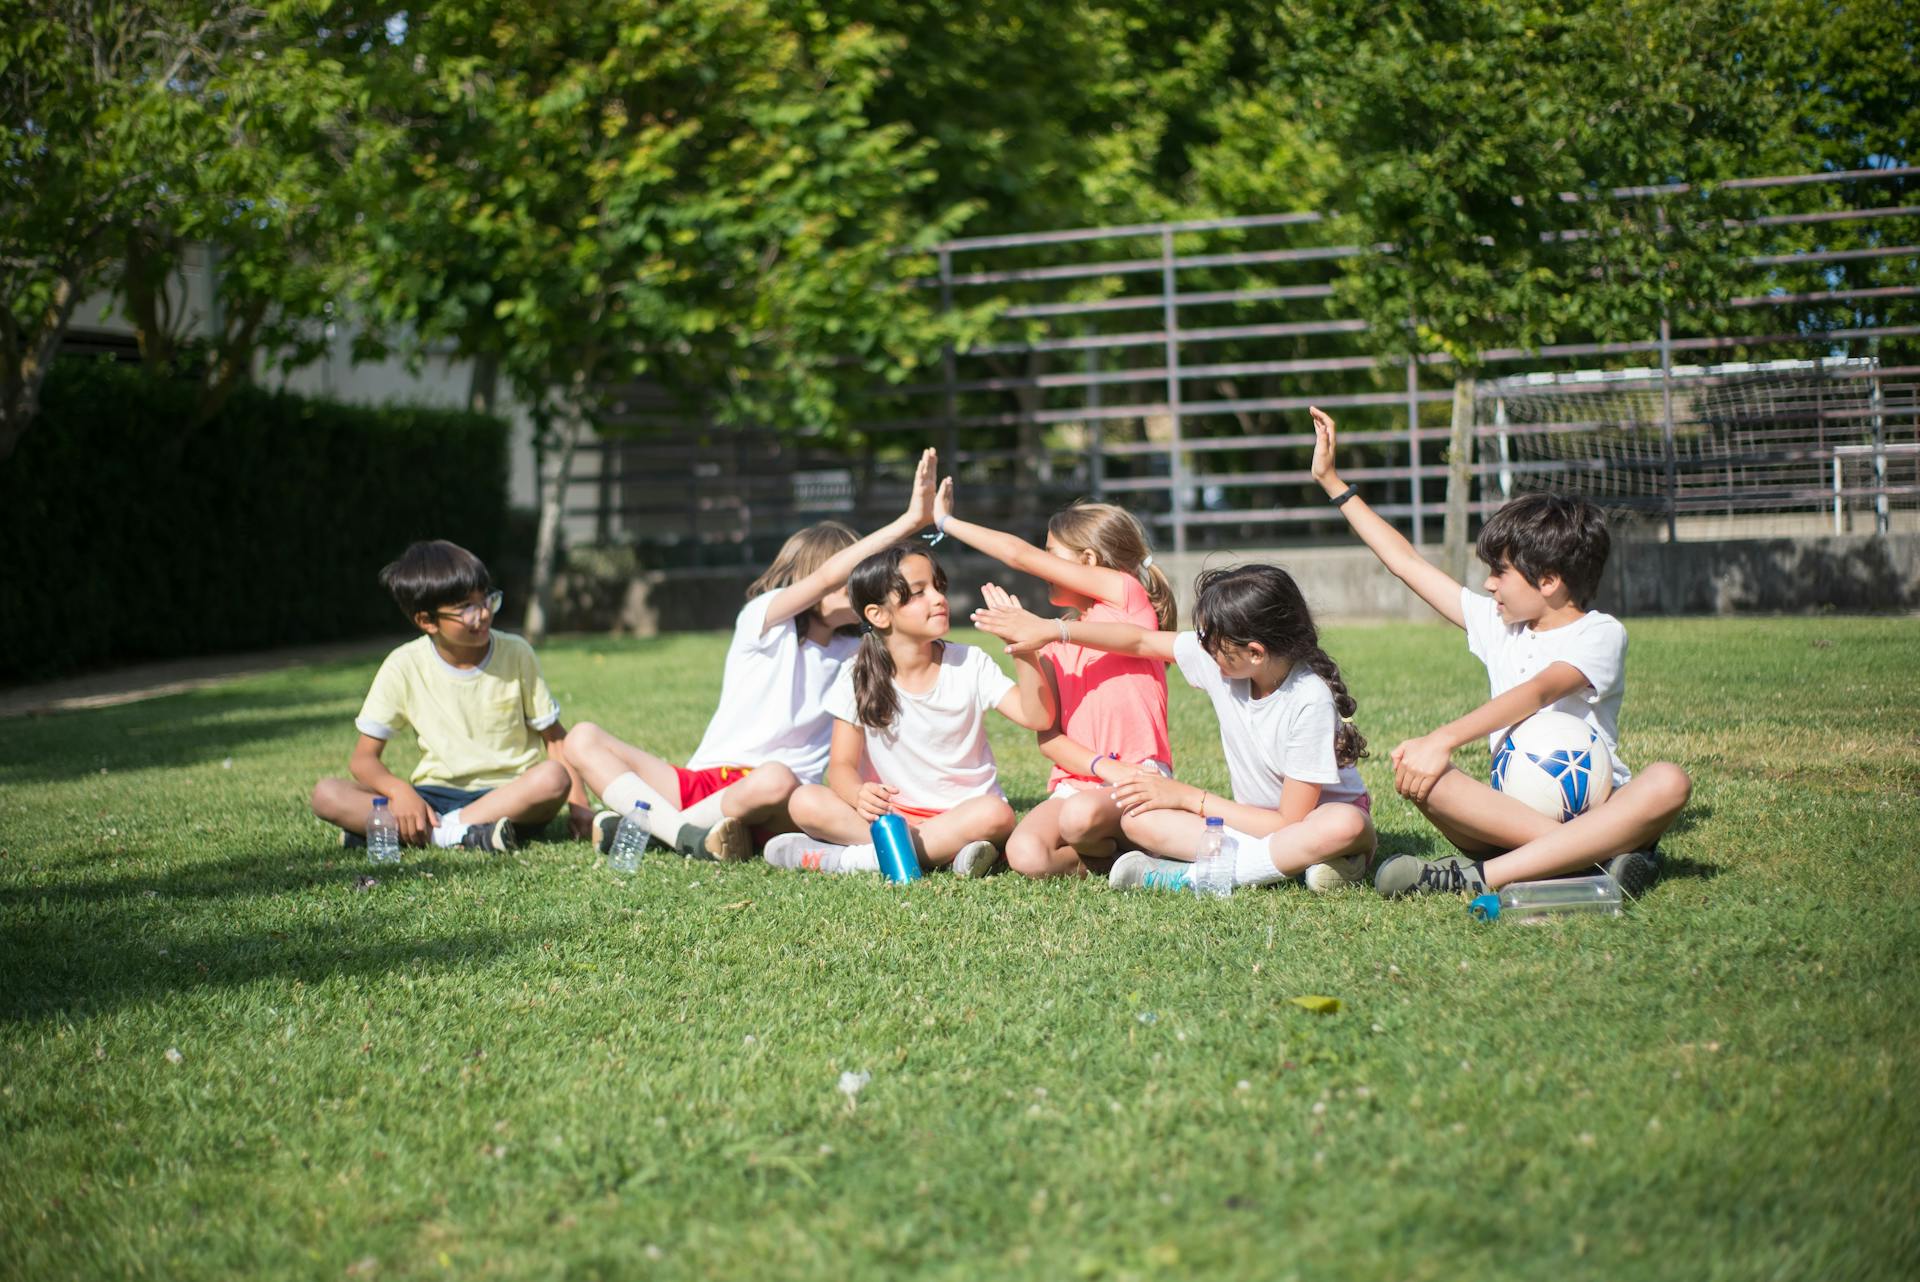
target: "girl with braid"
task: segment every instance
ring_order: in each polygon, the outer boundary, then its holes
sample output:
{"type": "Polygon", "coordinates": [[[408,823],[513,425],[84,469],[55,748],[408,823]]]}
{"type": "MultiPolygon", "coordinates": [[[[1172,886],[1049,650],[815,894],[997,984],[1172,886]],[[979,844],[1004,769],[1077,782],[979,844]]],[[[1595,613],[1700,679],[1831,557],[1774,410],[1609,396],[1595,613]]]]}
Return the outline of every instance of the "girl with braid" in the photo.
{"type": "Polygon", "coordinates": [[[1203,572],[1197,581],[1194,632],[1152,631],[1126,624],[1075,623],[1036,618],[992,584],[982,589],[986,606],[972,616],[976,626],[1007,641],[1009,654],[1023,655],[1062,639],[1081,646],[1175,663],[1189,684],[1207,694],[1216,712],[1233,795],[1226,798],[1179,780],[1140,773],[1112,789],[1131,850],[1117,861],[1108,880],[1112,886],[1184,890],[1208,818],[1222,818],[1233,857],[1235,886],[1267,884],[1295,875],[1316,891],[1363,882],[1376,846],[1369,798],[1354,763],[1366,753],[1365,741],[1350,720],[1356,705],[1332,659],[1320,648],[1317,631],[1298,585],[1284,570],[1266,564],[1203,572]]]}

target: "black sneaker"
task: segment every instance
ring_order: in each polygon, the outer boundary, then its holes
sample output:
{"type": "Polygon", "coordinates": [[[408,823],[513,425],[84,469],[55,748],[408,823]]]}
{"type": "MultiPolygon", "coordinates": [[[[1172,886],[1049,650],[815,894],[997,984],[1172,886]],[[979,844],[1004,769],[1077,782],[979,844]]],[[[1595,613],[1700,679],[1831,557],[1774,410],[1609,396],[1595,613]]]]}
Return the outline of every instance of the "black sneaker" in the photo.
{"type": "Polygon", "coordinates": [[[1638,899],[1658,881],[1660,873],[1660,858],[1657,848],[1631,851],[1614,857],[1602,866],[1604,871],[1614,879],[1627,899],[1638,899]]]}
{"type": "Polygon", "coordinates": [[[365,849],[367,844],[366,838],[361,834],[342,829],[340,836],[340,844],[343,849],[365,849]]]}
{"type": "Polygon", "coordinates": [[[1398,855],[1382,861],[1375,870],[1374,883],[1376,890],[1384,896],[1393,897],[1424,893],[1442,893],[1476,895],[1488,890],[1481,864],[1460,855],[1450,855],[1434,861],[1423,861],[1412,856],[1398,855]]]}
{"type": "Polygon", "coordinates": [[[511,820],[503,818],[494,821],[469,825],[459,843],[461,847],[480,850],[490,853],[506,853],[516,848],[518,844],[517,833],[511,820]]]}

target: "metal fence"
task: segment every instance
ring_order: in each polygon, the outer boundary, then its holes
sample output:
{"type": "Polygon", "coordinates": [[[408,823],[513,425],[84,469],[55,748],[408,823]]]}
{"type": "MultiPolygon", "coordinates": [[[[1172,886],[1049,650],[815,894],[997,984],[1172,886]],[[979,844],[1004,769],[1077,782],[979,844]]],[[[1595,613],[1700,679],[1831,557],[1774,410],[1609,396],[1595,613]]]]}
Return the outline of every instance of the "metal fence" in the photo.
{"type": "MultiPolygon", "coordinates": [[[[768,542],[831,505],[856,522],[883,520],[904,494],[904,466],[919,443],[938,444],[972,511],[1018,527],[1081,495],[1122,502],[1159,527],[1161,543],[1174,549],[1296,540],[1325,532],[1332,518],[1306,472],[1312,441],[1304,410],[1317,403],[1341,418],[1344,475],[1366,486],[1377,509],[1423,540],[1445,502],[1456,371],[1443,356],[1382,360],[1380,336],[1341,306],[1335,283],[1355,258],[1388,250],[1336,243],[1326,216],[1304,212],[953,240],[939,248],[936,290],[953,307],[997,300],[1000,318],[987,342],[942,354],[935,380],[876,389],[858,408],[858,445],[831,449],[797,433],[735,432],[691,425],[666,438],[609,443],[588,457],[570,495],[569,512],[608,538],[676,542],[712,556],[761,555],[768,542]]],[[[1525,375],[1564,381],[1636,365],[1660,387],[1658,465],[1614,468],[1656,488],[1625,506],[1664,517],[1669,538],[1693,510],[1814,511],[1834,496],[1780,463],[1802,464],[1841,485],[1843,508],[1897,509],[1912,496],[1901,477],[1913,426],[1887,398],[1908,405],[1920,364],[1920,208],[1910,202],[1920,167],[1746,179],[1719,186],[1742,202],[1733,218],[1748,285],[1722,309],[1663,317],[1636,341],[1574,341],[1482,352],[1482,385],[1525,375]],[[1811,441],[1746,434],[1735,483],[1705,494],[1678,460],[1695,433],[1671,393],[1706,366],[1785,360],[1820,363],[1833,383],[1871,363],[1880,413],[1827,406],[1811,441]]],[[[1483,513],[1512,491],[1516,448],[1568,432],[1553,420],[1492,422],[1492,401],[1477,395],[1465,507],[1483,513]]],[[[1653,225],[1692,189],[1676,186],[1617,190],[1600,200],[1634,204],[1653,225]]],[[[1598,459],[1609,449],[1597,428],[1588,434],[1598,459]]],[[[1644,417],[1627,431],[1649,440],[1644,417]]],[[[1713,458],[1723,477],[1732,456],[1713,458]]]]}

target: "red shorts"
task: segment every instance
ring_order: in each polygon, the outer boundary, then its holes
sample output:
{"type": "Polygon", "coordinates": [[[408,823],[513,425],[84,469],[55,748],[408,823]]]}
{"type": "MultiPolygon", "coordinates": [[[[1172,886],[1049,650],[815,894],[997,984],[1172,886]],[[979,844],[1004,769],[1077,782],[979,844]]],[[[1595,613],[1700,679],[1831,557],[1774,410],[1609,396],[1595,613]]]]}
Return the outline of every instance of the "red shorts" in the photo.
{"type": "Polygon", "coordinates": [[[897,814],[905,820],[910,829],[917,829],[927,822],[945,813],[945,809],[929,809],[902,804],[896,802],[890,806],[891,813],[897,814]]]}
{"type": "Polygon", "coordinates": [[[709,796],[745,778],[751,771],[752,767],[724,766],[694,770],[674,766],[680,787],[679,808],[686,809],[709,796]]]}

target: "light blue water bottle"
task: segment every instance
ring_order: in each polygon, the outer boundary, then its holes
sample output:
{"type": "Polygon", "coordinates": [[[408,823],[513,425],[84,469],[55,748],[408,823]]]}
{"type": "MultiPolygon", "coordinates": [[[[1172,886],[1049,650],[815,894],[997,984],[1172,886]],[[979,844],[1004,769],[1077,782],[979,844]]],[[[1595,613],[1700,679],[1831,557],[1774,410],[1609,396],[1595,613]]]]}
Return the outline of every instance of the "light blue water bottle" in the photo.
{"type": "Polygon", "coordinates": [[[651,835],[650,804],[643,801],[635,804],[631,813],[622,817],[617,827],[607,858],[608,867],[616,872],[629,874],[636,872],[651,835]]]}
{"type": "Polygon", "coordinates": [[[365,834],[370,863],[379,864],[392,864],[400,861],[401,853],[397,821],[390,808],[387,797],[375,797],[373,803],[365,834]]]}
{"type": "Polygon", "coordinates": [[[887,814],[874,821],[869,829],[882,874],[891,882],[906,882],[920,878],[921,872],[918,855],[914,847],[910,831],[904,818],[897,814],[887,814]]]}
{"type": "Polygon", "coordinates": [[[1198,897],[1228,898],[1233,890],[1234,852],[1226,837],[1223,818],[1210,817],[1205,820],[1205,828],[1190,875],[1190,884],[1198,897]]]}

